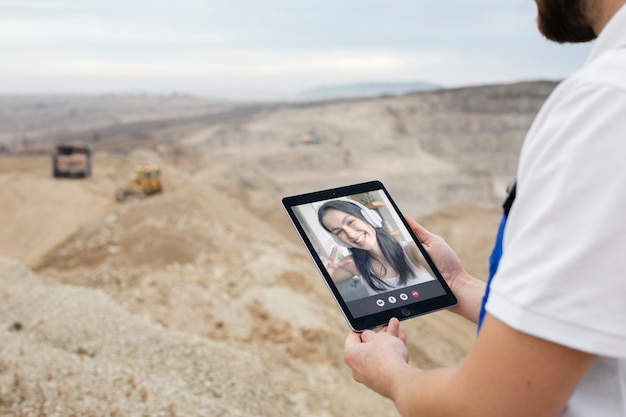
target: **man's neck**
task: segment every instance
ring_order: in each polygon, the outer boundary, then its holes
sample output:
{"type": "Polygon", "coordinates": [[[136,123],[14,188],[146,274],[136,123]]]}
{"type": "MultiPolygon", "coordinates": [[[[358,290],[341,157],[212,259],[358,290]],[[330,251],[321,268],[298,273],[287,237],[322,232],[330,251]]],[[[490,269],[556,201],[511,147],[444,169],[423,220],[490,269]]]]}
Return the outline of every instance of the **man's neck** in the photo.
{"type": "Polygon", "coordinates": [[[592,12],[594,32],[599,35],[609,21],[626,2],[626,0],[598,0],[590,2],[590,7],[594,9],[594,12],[592,12]]]}

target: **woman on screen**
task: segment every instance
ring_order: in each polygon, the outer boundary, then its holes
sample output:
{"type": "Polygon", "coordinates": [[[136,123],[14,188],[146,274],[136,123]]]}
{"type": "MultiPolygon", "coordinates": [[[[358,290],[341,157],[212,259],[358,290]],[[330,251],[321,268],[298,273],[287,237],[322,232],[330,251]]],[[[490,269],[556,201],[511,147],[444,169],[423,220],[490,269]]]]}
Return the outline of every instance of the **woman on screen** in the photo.
{"type": "Polygon", "coordinates": [[[370,295],[429,281],[435,279],[420,265],[421,254],[415,242],[397,242],[382,226],[382,220],[376,212],[355,201],[342,199],[325,202],[318,210],[318,219],[323,228],[330,233],[338,245],[349,248],[351,254],[338,262],[336,259],[338,247],[334,246],[328,258],[322,260],[333,281],[337,284],[355,276],[359,277],[370,295]]]}

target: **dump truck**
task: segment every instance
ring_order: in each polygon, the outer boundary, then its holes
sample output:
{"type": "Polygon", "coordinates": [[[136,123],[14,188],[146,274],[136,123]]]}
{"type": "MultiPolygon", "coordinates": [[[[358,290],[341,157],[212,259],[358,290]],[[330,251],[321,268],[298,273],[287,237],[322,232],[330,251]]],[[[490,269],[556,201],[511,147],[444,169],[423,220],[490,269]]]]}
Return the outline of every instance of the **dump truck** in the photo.
{"type": "Polygon", "coordinates": [[[66,177],[77,177],[84,178],[91,175],[91,149],[85,145],[63,144],[58,144],[52,157],[53,178],[66,177]]]}
{"type": "Polygon", "coordinates": [[[118,202],[140,199],[162,192],[162,181],[161,170],[158,166],[148,165],[141,165],[136,167],[134,172],[130,179],[128,186],[123,187],[116,190],[115,197],[118,202]]]}

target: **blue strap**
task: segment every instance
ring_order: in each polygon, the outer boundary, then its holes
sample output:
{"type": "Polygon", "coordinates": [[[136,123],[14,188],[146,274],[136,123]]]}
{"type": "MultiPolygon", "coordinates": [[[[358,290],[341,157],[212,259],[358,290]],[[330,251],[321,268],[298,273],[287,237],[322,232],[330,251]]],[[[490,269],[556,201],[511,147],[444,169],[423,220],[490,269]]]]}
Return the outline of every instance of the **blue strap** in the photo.
{"type": "Polygon", "coordinates": [[[502,243],[504,231],[507,219],[506,209],[503,213],[496,238],[495,243],[489,258],[489,276],[487,282],[485,293],[482,299],[478,322],[478,330],[479,332],[486,313],[485,307],[489,296],[491,282],[497,270],[502,254],[502,243]]]}

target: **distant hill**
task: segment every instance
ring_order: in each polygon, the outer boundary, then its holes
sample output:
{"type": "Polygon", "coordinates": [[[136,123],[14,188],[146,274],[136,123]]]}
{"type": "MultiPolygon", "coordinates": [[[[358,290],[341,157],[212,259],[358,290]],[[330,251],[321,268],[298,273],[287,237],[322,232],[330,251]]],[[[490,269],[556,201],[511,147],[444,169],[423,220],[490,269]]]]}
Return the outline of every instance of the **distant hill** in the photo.
{"type": "Polygon", "coordinates": [[[442,88],[441,86],[433,83],[425,82],[403,82],[399,83],[389,82],[374,82],[372,83],[361,83],[342,85],[338,85],[322,86],[302,91],[297,96],[304,98],[329,99],[334,98],[349,98],[376,97],[386,95],[400,95],[413,92],[433,91],[442,88]]]}

